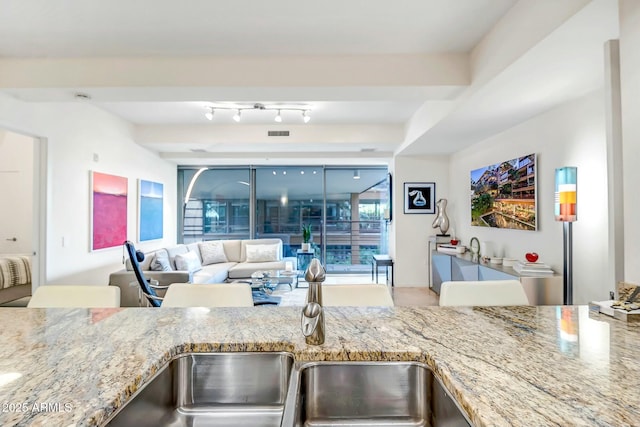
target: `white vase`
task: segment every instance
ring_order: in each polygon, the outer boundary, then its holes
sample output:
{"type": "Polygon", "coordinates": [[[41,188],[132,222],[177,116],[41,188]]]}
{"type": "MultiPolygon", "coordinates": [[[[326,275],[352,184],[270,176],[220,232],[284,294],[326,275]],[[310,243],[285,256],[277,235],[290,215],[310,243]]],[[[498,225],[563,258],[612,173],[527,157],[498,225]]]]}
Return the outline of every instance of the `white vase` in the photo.
{"type": "Polygon", "coordinates": [[[301,249],[303,250],[301,251],[309,252],[310,250],[310,243],[302,243],[301,249]]]}

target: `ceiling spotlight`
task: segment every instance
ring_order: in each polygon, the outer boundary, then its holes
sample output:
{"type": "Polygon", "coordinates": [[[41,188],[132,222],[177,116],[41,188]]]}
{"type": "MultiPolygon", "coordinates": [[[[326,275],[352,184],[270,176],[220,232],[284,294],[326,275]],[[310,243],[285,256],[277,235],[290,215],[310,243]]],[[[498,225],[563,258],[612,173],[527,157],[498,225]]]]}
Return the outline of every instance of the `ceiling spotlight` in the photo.
{"type": "Polygon", "coordinates": [[[302,175],[304,175],[305,171],[304,173],[304,170],[301,170],[300,173],[302,175]]]}
{"type": "Polygon", "coordinates": [[[313,170],[313,174],[316,174],[318,172],[315,170],[313,170]]]}
{"type": "Polygon", "coordinates": [[[278,105],[269,106],[261,103],[254,103],[253,105],[247,106],[240,105],[234,106],[207,106],[208,110],[205,112],[205,116],[208,120],[212,120],[217,110],[232,110],[234,113],[233,120],[237,122],[241,121],[241,115],[243,111],[274,111],[278,114],[274,117],[275,122],[279,123],[283,122],[282,111],[298,112],[302,114],[303,121],[306,123],[310,121],[311,117],[308,115],[312,112],[308,105],[301,105],[300,107],[294,106],[291,107],[278,105]]]}
{"type": "Polygon", "coordinates": [[[361,178],[360,177],[359,171],[355,170],[353,175],[353,179],[357,180],[361,178]]]}
{"type": "Polygon", "coordinates": [[[273,173],[271,174],[276,175],[276,171],[275,170],[271,172],[273,173]]]}
{"type": "Polygon", "coordinates": [[[283,171],[283,175],[286,175],[287,173],[287,171],[283,171]]]}

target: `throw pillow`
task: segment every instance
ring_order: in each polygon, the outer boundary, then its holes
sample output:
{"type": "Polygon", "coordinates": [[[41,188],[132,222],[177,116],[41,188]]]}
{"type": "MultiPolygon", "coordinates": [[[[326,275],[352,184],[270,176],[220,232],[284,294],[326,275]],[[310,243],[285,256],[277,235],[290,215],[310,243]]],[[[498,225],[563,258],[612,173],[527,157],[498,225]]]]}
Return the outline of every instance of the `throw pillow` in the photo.
{"type": "Polygon", "coordinates": [[[173,271],[167,254],[163,251],[155,253],[154,258],[150,264],[150,269],[153,271],[173,271]]]}
{"type": "Polygon", "coordinates": [[[201,265],[200,260],[196,252],[188,252],[184,254],[179,254],[175,256],[176,269],[182,271],[186,271],[193,272],[198,271],[202,268],[201,265]]]}
{"type": "Polygon", "coordinates": [[[211,264],[228,262],[228,261],[223,245],[221,241],[208,241],[197,244],[198,245],[202,259],[202,265],[207,265],[211,264]]]}
{"type": "Polygon", "coordinates": [[[278,261],[278,244],[271,244],[267,245],[246,245],[246,262],[250,263],[263,262],[267,262],[278,261]]]}

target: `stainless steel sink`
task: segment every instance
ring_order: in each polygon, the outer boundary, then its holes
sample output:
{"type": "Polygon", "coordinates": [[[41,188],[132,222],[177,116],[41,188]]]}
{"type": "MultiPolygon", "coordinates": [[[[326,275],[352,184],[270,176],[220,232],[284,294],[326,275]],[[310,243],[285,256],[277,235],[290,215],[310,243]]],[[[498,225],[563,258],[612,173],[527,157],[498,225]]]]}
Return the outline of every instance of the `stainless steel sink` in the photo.
{"type": "Polygon", "coordinates": [[[428,367],[420,363],[404,362],[319,362],[304,364],[293,374],[282,427],[374,426],[378,427],[393,426],[469,427],[471,424],[460,409],[428,367]]]}
{"type": "Polygon", "coordinates": [[[168,363],[104,425],[109,426],[143,427],[148,426],[235,426],[249,426],[264,427],[281,425],[290,374],[293,366],[293,356],[287,353],[209,353],[183,355],[168,363]]]}

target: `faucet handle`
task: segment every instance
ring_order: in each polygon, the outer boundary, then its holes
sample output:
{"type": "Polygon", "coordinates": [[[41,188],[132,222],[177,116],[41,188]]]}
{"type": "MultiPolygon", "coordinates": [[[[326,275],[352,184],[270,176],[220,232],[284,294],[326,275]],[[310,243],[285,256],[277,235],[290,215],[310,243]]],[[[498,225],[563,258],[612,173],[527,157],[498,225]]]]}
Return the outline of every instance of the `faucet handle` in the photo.
{"type": "Polygon", "coordinates": [[[326,271],[320,262],[317,258],[313,258],[310,263],[305,274],[305,280],[310,283],[313,282],[324,282],[326,278],[326,271]]]}
{"type": "Polygon", "coordinates": [[[306,304],[302,311],[302,315],[301,322],[302,332],[305,337],[309,337],[316,331],[322,310],[320,304],[313,302],[311,302],[306,304]]]}

